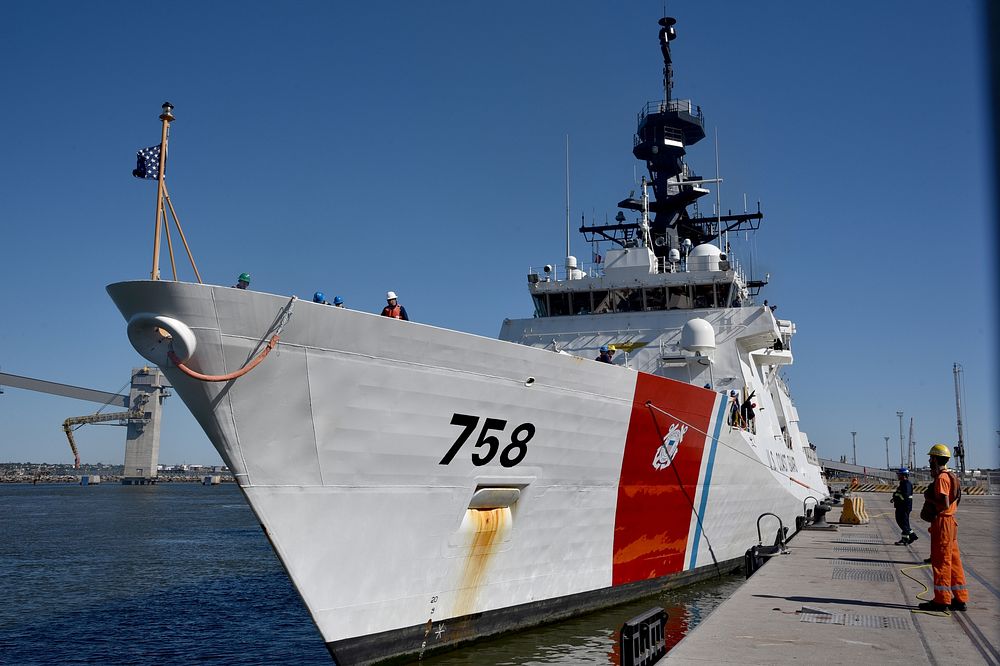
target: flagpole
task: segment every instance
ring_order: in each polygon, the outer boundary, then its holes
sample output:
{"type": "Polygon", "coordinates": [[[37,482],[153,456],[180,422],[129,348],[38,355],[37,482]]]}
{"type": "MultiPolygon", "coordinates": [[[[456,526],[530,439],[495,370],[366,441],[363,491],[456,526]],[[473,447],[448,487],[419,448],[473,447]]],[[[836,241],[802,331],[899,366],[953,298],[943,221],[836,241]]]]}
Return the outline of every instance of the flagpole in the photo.
{"type": "Polygon", "coordinates": [[[174,118],[171,112],[174,107],[168,102],[164,102],[162,106],[163,112],[159,117],[162,122],[162,129],[159,160],[157,196],[152,272],[151,270],[151,280],[160,280],[158,267],[160,250],[161,218],[165,223],[165,213],[162,205],[164,189],[165,165],[167,148],[169,124],[174,118]]]}

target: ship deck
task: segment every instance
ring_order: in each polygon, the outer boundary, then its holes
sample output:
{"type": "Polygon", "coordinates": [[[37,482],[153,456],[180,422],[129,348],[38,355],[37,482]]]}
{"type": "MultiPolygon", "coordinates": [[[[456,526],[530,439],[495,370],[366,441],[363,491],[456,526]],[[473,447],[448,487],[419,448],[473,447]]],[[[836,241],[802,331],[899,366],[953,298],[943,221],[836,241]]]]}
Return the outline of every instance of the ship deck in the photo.
{"type": "MultiPolygon", "coordinates": [[[[920,538],[910,546],[892,545],[900,537],[885,493],[858,493],[864,499],[870,525],[840,525],[836,532],[801,531],[789,542],[789,554],[772,558],[667,655],[664,664],[754,664],[797,663],[1000,664],[1000,537],[995,526],[1000,523],[1000,496],[965,496],[958,511],[959,543],[970,596],[968,611],[948,615],[911,612],[921,600],[933,598],[930,566],[922,561],[929,555],[930,537],[915,508],[910,521],[920,538]]],[[[838,507],[827,515],[839,521],[838,507]]]]}

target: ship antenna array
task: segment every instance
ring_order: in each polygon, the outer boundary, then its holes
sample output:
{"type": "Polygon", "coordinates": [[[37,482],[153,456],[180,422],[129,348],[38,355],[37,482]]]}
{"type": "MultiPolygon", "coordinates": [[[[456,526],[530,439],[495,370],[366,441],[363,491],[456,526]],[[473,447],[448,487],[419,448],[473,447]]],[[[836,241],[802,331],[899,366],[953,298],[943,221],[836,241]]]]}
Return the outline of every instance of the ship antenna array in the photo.
{"type": "Polygon", "coordinates": [[[571,253],[570,248],[570,175],[569,139],[568,133],[566,136],[566,219],[566,249],[565,256],[569,257],[571,253]]]}
{"type": "MultiPolygon", "coordinates": [[[[715,150],[716,172],[716,214],[717,218],[716,225],[716,230],[719,235],[718,240],[720,250],[724,248],[722,235],[721,218],[721,182],[719,156],[718,128],[716,126],[715,131],[715,150]]],[[[728,228],[725,232],[726,239],[728,239],[728,228]]]]}
{"type": "Polygon", "coordinates": [[[172,113],[174,106],[168,102],[164,102],[162,106],[162,112],[159,117],[162,123],[161,138],[159,149],[159,162],[157,176],[156,210],[155,216],[153,254],[151,280],[160,280],[159,269],[161,226],[166,237],[173,278],[177,281],[177,272],[169,224],[164,203],[168,207],[181,240],[185,249],[198,283],[203,283],[179,220],[171,201],[165,182],[165,172],[169,135],[170,124],[175,118],[172,113]]]}

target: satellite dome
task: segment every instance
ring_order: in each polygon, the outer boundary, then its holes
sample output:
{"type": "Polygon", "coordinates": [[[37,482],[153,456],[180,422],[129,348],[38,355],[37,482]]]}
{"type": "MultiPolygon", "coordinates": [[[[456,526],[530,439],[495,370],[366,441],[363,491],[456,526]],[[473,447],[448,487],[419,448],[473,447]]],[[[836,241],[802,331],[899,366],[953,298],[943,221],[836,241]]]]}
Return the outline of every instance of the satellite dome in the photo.
{"type": "Polygon", "coordinates": [[[722,258],[722,252],[717,246],[707,243],[698,245],[691,250],[688,255],[688,270],[695,271],[716,271],[720,270],[719,263],[722,258]]]}
{"type": "Polygon", "coordinates": [[[716,348],[715,339],[715,332],[711,324],[706,320],[699,318],[694,318],[685,323],[681,333],[681,346],[686,350],[694,352],[705,352],[712,351],[716,348]]]}

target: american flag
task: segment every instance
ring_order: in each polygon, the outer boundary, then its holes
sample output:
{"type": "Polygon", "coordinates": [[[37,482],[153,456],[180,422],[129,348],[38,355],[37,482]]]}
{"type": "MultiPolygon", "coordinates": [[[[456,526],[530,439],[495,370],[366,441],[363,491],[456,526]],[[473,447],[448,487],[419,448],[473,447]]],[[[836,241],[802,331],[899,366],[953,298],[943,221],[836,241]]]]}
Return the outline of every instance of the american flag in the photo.
{"type": "Polygon", "coordinates": [[[158,173],[161,149],[160,145],[153,146],[141,149],[137,153],[137,167],[132,171],[133,176],[142,179],[158,179],[159,173],[158,173]]]}

